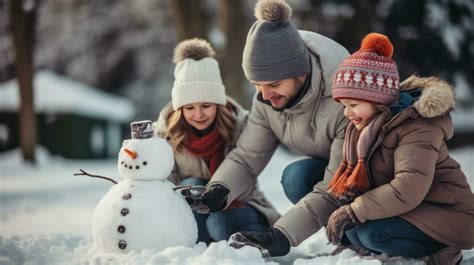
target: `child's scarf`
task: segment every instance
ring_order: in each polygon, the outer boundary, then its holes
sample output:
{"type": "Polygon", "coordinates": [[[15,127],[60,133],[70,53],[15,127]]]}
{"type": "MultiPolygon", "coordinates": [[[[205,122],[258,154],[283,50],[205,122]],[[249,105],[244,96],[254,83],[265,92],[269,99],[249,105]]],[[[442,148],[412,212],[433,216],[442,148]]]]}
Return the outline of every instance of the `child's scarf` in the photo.
{"type": "Polygon", "coordinates": [[[367,125],[361,130],[358,138],[358,129],[350,122],[346,128],[344,144],[343,148],[342,161],[336,173],[329,184],[329,191],[335,195],[340,199],[344,200],[351,201],[369,189],[369,182],[366,165],[366,160],[369,149],[374,143],[387,115],[379,114],[367,125]]]}
{"type": "Polygon", "coordinates": [[[225,142],[221,135],[216,127],[209,133],[202,137],[199,137],[193,133],[190,133],[189,137],[185,144],[186,149],[192,154],[204,159],[208,165],[211,177],[222,162],[224,158],[223,152],[225,142]]]}

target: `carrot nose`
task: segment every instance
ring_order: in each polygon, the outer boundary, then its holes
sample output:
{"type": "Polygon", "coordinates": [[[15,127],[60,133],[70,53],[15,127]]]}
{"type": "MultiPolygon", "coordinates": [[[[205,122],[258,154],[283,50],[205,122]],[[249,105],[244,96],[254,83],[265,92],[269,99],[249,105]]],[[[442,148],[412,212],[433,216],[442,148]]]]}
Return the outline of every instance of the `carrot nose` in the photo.
{"type": "Polygon", "coordinates": [[[136,152],[126,148],[124,148],[124,151],[133,159],[135,159],[137,157],[137,153],[136,152]]]}

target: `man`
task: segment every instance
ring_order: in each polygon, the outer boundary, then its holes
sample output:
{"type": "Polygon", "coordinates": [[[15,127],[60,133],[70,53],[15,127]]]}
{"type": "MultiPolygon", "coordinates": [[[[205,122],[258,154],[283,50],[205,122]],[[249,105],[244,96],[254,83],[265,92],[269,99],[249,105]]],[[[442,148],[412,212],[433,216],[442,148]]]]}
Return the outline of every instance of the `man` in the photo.
{"type": "Polygon", "coordinates": [[[283,1],[258,1],[255,10],[257,20],[250,29],[244,50],[242,66],[247,79],[255,85],[256,93],[246,127],[238,140],[236,148],[229,154],[214,175],[202,196],[202,202],[212,213],[224,209],[234,200],[245,201],[255,190],[257,183],[257,177],[267,164],[280,142],[294,152],[312,157],[290,164],[284,171],[281,181],[287,197],[296,205],[275,223],[272,229],[265,233],[250,232],[242,233],[248,244],[267,249],[273,257],[284,255],[289,251],[291,245],[295,246],[325,225],[330,214],[339,207],[336,202],[322,193],[341,161],[342,146],[346,121],[343,115],[343,107],[332,99],[331,82],[333,73],[341,61],[349,55],[346,49],[334,41],[316,33],[297,30],[289,20],[292,9],[283,1]],[[305,228],[307,224],[318,229],[305,228]]]}

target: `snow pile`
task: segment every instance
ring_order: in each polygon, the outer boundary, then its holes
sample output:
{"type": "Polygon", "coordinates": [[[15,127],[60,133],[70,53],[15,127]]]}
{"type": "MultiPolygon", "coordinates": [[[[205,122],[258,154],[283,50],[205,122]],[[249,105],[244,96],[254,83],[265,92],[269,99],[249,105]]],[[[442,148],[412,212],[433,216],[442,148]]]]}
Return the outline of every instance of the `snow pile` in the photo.
{"type": "Polygon", "coordinates": [[[74,260],[76,255],[86,251],[90,246],[90,241],[83,238],[84,237],[59,234],[51,234],[47,235],[37,235],[24,237],[16,236],[5,238],[0,235],[0,264],[40,264],[65,263],[69,263],[74,260]]]}
{"type": "Polygon", "coordinates": [[[141,251],[131,251],[128,253],[103,253],[96,251],[92,245],[92,241],[78,236],[62,235],[37,235],[33,236],[22,237],[16,236],[8,238],[0,237],[0,264],[43,264],[62,263],[69,264],[73,263],[106,264],[224,264],[265,264],[265,260],[261,257],[260,253],[256,248],[246,247],[237,250],[230,247],[223,241],[211,244],[208,248],[204,243],[196,244],[193,248],[185,247],[171,247],[159,252],[154,249],[145,249],[141,251]]]}
{"type": "MultiPolygon", "coordinates": [[[[0,237],[0,264],[56,264],[61,263],[70,264],[74,263],[81,264],[145,264],[149,265],[168,264],[233,264],[237,265],[258,264],[287,264],[304,265],[309,264],[336,265],[376,265],[380,264],[393,265],[423,265],[425,261],[395,257],[389,258],[384,255],[361,257],[351,250],[345,250],[334,256],[329,255],[336,247],[328,244],[322,229],[297,248],[293,248],[287,256],[275,258],[263,259],[258,249],[246,246],[240,249],[233,249],[224,241],[213,243],[207,246],[203,243],[197,244],[193,247],[170,247],[160,251],[153,249],[146,249],[139,251],[131,251],[127,253],[103,253],[96,250],[91,240],[82,237],[61,234],[57,235],[32,235],[23,237],[15,236],[7,238],[0,237]]],[[[464,261],[460,264],[474,264],[474,251],[464,251],[464,261]]]]}

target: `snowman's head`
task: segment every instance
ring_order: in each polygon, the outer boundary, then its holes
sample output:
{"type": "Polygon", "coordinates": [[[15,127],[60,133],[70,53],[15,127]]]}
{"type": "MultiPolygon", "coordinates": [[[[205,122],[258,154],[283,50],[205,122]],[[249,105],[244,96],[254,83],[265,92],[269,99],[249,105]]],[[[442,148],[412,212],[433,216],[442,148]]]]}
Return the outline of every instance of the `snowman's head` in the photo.
{"type": "Polygon", "coordinates": [[[142,180],[165,180],[170,174],[174,165],[174,158],[172,148],[164,139],[154,136],[153,135],[150,121],[142,121],[140,122],[132,123],[132,139],[126,140],[123,143],[118,156],[118,168],[120,173],[125,179],[142,180]],[[138,129],[135,127],[141,127],[142,127],[138,129]],[[133,126],[138,124],[139,126],[133,126]]]}

